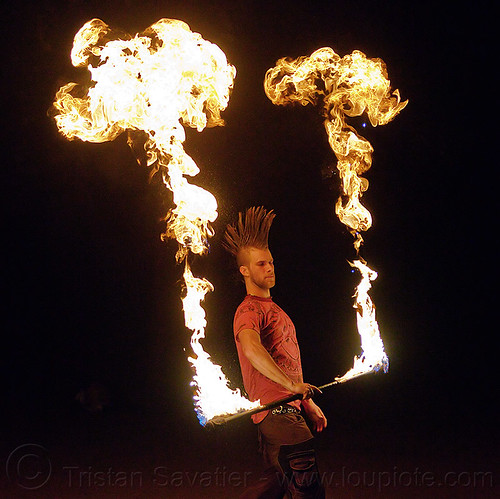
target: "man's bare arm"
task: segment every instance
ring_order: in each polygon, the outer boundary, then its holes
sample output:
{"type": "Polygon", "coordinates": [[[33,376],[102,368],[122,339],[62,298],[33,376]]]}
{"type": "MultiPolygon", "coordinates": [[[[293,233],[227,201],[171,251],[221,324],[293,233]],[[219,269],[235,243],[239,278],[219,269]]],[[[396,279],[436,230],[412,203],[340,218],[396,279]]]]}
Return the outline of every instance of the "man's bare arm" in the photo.
{"type": "Polygon", "coordinates": [[[324,430],[327,426],[327,419],[322,411],[315,403],[311,398],[306,400],[302,400],[302,406],[308,418],[312,424],[315,431],[319,433],[324,430]]]}
{"type": "Polygon", "coordinates": [[[238,335],[238,339],[241,344],[243,353],[248,359],[254,368],[273,381],[279,384],[292,393],[302,394],[304,400],[309,398],[316,393],[320,393],[319,389],[313,385],[301,382],[297,383],[293,382],[279,367],[268,352],[261,343],[260,336],[255,330],[249,329],[244,329],[238,335]]]}

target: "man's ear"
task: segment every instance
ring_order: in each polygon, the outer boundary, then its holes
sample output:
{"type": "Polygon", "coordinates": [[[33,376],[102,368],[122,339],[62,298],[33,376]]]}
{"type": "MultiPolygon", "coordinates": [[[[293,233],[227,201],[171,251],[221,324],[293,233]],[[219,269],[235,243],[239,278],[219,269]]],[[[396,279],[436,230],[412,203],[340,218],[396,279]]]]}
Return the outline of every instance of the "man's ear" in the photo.
{"type": "Polygon", "coordinates": [[[239,268],[240,273],[245,277],[248,277],[249,275],[249,271],[247,266],[243,265],[242,264],[239,268]]]}

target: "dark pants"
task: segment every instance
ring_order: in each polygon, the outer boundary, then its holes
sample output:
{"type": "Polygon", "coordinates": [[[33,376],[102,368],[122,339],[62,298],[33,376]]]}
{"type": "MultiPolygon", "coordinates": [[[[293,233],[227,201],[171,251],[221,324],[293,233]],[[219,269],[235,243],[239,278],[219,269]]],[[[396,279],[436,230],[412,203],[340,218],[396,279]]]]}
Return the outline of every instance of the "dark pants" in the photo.
{"type": "Polygon", "coordinates": [[[247,490],[241,497],[247,499],[260,498],[264,499],[299,498],[312,498],[317,499],[324,498],[324,490],[320,480],[313,443],[314,439],[303,417],[298,413],[280,414],[269,414],[258,426],[260,447],[263,457],[266,469],[257,485],[247,490]]]}

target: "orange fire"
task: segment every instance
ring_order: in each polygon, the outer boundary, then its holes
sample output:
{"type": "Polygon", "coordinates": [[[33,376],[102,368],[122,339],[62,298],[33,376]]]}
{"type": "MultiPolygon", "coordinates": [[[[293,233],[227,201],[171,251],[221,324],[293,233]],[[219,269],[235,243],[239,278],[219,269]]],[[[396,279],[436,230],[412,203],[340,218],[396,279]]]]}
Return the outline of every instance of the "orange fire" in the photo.
{"type": "MultiPolygon", "coordinates": [[[[284,58],[277,61],[276,66],[267,71],[264,83],[265,93],[275,105],[288,105],[293,103],[320,105],[324,114],[329,143],[337,158],[337,166],[340,175],[342,193],[335,206],[336,215],[354,236],[354,246],[358,255],[363,239],[360,232],[370,228],[372,221],[371,213],[361,204],[360,199],[368,187],[368,181],[360,176],[371,167],[373,149],[369,141],[359,135],[353,127],[347,124],[345,118],[359,116],[366,112],[372,126],[387,124],[407,105],[407,101],[401,102],[398,89],[391,93],[390,83],[384,62],[380,59],[369,59],[360,51],[341,57],[329,47],[318,49],[310,57],[302,56],[295,60],[284,58]]],[[[375,317],[375,309],[368,292],[377,275],[361,258],[350,264],[361,272],[361,280],[356,289],[354,307],[357,312],[357,325],[361,340],[362,354],[354,359],[354,367],[337,380],[342,382],[364,373],[388,367],[388,361],[375,317]]]]}
{"type": "MultiPolygon", "coordinates": [[[[56,125],[66,138],[100,143],[113,140],[124,131],[140,131],[145,137],[144,149],[151,172],[161,174],[166,187],[172,191],[174,206],[168,213],[166,229],[161,238],[175,238],[178,243],[177,261],[184,263],[184,296],[182,300],[186,327],[192,331],[191,344],[195,355],[189,358],[194,370],[195,404],[199,419],[202,424],[214,416],[254,407],[260,402],[250,402],[237,390],[231,390],[220,366],[214,365],[199,341],[204,338],[206,325],[205,312],[201,304],[207,292],[214,290],[212,284],[205,279],[194,277],[189,267],[188,256],[192,253],[201,255],[208,250],[208,238],[214,234],[211,225],[217,217],[217,201],[211,193],[189,182],[186,177],[194,177],[200,169],[182,147],[185,137],[184,125],[201,131],[206,127],[224,125],[220,113],[227,107],[236,71],[219,47],[203,39],[200,34],[192,32],[187,24],[178,20],[162,19],[152,25],[141,35],[118,37],[109,26],[99,19],[93,19],[86,23],[75,36],[71,57],[74,66],[87,68],[91,77],[91,85],[86,87],[70,82],[59,89],[54,103],[56,125]]],[[[129,133],[129,145],[133,141],[129,133]]]]}

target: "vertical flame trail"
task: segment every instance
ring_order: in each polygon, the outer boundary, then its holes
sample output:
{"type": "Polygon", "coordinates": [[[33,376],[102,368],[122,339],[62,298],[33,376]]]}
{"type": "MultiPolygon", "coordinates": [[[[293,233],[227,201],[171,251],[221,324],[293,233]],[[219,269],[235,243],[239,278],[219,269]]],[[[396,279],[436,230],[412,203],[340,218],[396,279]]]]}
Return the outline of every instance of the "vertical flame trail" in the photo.
{"type": "MultiPolygon", "coordinates": [[[[184,150],[185,131],[183,125],[202,131],[205,127],[224,125],[220,113],[227,107],[236,71],[219,47],[203,39],[200,34],[192,32],[187,24],[179,20],[163,19],[156,22],[141,35],[130,36],[116,33],[100,19],[91,19],[75,35],[71,56],[73,66],[87,68],[91,76],[91,84],[87,88],[70,82],[59,89],[54,104],[54,116],[58,129],[66,138],[99,143],[113,140],[124,131],[142,133],[145,138],[144,148],[151,175],[158,173],[162,176],[165,186],[172,191],[174,207],[166,218],[166,229],[161,239],[172,238],[178,241],[177,261],[184,264],[184,295],[182,299],[186,327],[192,331],[191,344],[195,356],[188,358],[194,368],[195,406],[201,425],[214,416],[251,408],[259,404],[242,397],[239,390],[231,390],[220,366],[213,364],[199,341],[204,338],[206,324],[205,311],[201,305],[206,293],[213,290],[212,284],[206,279],[193,276],[188,261],[189,254],[204,254],[208,248],[208,238],[214,234],[211,225],[217,217],[217,201],[211,193],[187,181],[186,176],[194,176],[200,171],[194,161],[184,150]]],[[[133,146],[135,142],[129,132],[128,145],[133,146]]]]}
{"type": "Polygon", "coordinates": [[[364,373],[380,369],[388,370],[388,358],[385,352],[375,315],[375,307],[368,293],[372,282],[377,275],[358,254],[363,240],[361,232],[369,229],[372,222],[371,214],[361,203],[360,199],[368,187],[368,181],[360,176],[371,167],[373,149],[370,143],[345,122],[345,117],[359,116],[366,112],[372,126],[388,124],[409,102],[401,102],[398,89],[391,93],[390,83],[384,62],[380,59],[369,59],[361,52],[356,50],[342,58],[328,47],[316,50],[310,57],[303,56],[293,60],[283,58],[277,61],[276,66],[267,71],[264,83],[266,95],[275,105],[287,105],[295,103],[321,105],[325,119],[324,123],[330,145],[338,161],[337,166],[340,175],[342,192],[335,206],[336,214],[354,237],[354,246],[359,259],[349,264],[360,272],[361,280],[354,294],[358,329],[361,339],[362,354],[354,358],[353,368],[337,380],[342,382],[364,373]]]}

